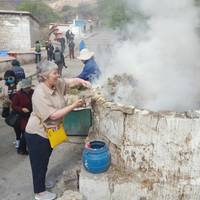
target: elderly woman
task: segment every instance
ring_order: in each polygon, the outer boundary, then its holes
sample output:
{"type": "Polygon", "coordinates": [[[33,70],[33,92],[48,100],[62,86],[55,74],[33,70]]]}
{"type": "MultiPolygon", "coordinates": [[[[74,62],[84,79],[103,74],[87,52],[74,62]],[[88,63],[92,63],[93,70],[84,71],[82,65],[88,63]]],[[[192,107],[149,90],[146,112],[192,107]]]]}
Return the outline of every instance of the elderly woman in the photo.
{"type": "Polygon", "coordinates": [[[36,200],[52,200],[56,198],[56,194],[46,191],[45,184],[45,180],[49,159],[52,152],[52,148],[51,147],[44,128],[57,128],[63,119],[64,116],[74,109],[83,105],[84,104],[83,100],[79,99],[70,105],[66,106],[64,96],[68,87],[78,85],[82,85],[86,87],[90,87],[90,83],[81,79],[77,78],[69,79],[60,79],[60,76],[58,72],[58,68],[56,64],[49,61],[45,61],[39,64],[38,68],[39,72],[39,85],[35,89],[32,98],[33,111],[32,112],[26,127],[26,131],[25,135],[28,148],[29,152],[30,161],[32,170],[34,190],[36,200]]]}

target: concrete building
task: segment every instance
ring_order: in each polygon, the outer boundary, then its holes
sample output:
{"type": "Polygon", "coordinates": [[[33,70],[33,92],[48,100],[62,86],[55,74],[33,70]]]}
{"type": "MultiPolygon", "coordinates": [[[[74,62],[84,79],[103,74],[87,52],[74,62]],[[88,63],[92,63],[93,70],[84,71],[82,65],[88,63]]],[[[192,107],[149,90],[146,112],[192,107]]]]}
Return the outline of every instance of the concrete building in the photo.
{"type": "Polygon", "coordinates": [[[40,28],[39,22],[36,18],[31,15],[31,13],[22,11],[14,11],[0,10],[0,28],[1,26],[0,35],[0,49],[13,50],[23,51],[30,50],[30,48],[34,46],[35,41],[40,39],[39,26],[40,28]]]}

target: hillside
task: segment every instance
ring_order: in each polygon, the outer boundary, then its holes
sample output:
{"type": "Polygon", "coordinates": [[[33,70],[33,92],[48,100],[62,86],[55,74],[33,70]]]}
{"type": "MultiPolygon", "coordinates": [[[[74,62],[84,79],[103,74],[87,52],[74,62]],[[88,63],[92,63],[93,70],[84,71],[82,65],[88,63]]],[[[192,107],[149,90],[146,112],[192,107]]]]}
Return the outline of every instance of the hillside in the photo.
{"type": "Polygon", "coordinates": [[[16,8],[16,1],[12,0],[0,0],[0,9],[3,10],[15,10],[16,8]]]}
{"type": "MultiPolygon", "coordinates": [[[[41,0],[39,1],[47,3],[51,8],[52,8],[56,10],[63,10],[61,9],[65,6],[69,6],[76,7],[81,3],[89,3],[93,4],[96,3],[96,0],[41,0]]],[[[17,3],[21,2],[19,1],[21,0],[0,0],[1,3],[0,7],[1,7],[0,9],[3,10],[15,10],[16,8],[17,3]]]]}
{"type": "Polygon", "coordinates": [[[56,10],[62,10],[63,7],[67,5],[68,6],[76,7],[81,3],[87,3],[92,4],[96,3],[96,0],[46,0],[45,2],[51,7],[56,10]]]}
{"type": "Polygon", "coordinates": [[[95,15],[94,7],[96,0],[0,0],[1,2],[1,10],[10,10],[27,11],[32,13],[32,15],[39,19],[42,25],[43,25],[54,22],[66,23],[72,20],[73,19],[78,15],[82,17],[88,17],[95,15]]]}

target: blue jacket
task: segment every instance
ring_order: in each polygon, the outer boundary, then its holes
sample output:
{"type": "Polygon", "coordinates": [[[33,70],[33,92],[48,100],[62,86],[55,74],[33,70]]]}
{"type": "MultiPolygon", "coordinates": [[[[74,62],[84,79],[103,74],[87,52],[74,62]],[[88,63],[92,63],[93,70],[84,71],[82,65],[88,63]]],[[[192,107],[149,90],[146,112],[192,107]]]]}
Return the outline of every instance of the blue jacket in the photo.
{"type": "Polygon", "coordinates": [[[85,64],[83,69],[81,73],[78,77],[79,78],[83,79],[87,81],[93,82],[94,80],[98,79],[101,73],[99,68],[97,64],[94,59],[95,58],[90,58],[90,59],[84,62],[84,64],[85,64]]]}
{"type": "Polygon", "coordinates": [[[84,41],[82,39],[79,45],[79,51],[80,51],[85,48],[86,48],[86,45],[84,41]]]}

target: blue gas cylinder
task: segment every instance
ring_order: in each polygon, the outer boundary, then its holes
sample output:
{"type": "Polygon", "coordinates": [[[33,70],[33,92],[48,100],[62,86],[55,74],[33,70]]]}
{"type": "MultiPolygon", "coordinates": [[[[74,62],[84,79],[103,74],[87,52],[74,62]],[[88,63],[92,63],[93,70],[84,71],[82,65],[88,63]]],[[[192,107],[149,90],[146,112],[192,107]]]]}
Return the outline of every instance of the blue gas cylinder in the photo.
{"type": "Polygon", "coordinates": [[[107,171],[108,167],[109,168],[111,161],[111,155],[107,145],[102,141],[95,141],[97,140],[89,142],[87,145],[86,145],[82,155],[82,158],[83,164],[85,168],[88,172],[95,173],[101,173],[107,171]]]}

